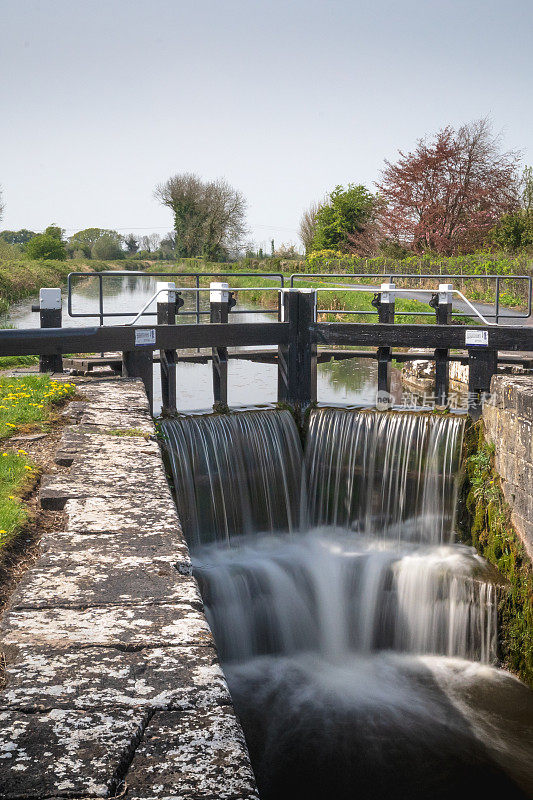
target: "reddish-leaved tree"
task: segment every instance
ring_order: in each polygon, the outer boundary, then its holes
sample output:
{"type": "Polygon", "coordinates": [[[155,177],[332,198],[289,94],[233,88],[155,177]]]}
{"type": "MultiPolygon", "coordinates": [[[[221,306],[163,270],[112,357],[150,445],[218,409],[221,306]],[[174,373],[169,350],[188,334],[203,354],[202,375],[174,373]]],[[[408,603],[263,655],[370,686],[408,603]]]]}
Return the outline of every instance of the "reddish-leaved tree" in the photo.
{"type": "Polygon", "coordinates": [[[515,152],[501,152],[499,137],[494,137],[489,121],[484,119],[463,126],[456,130],[448,126],[437,133],[433,140],[422,139],[418,141],[415,152],[401,153],[396,165],[387,161],[378,187],[383,203],[381,217],[382,232],[385,236],[417,252],[429,250],[448,255],[471,251],[483,245],[489,231],[504,214],[515,209],[518,203],[518,181],[516,171],[520,155],[515,152]]]}

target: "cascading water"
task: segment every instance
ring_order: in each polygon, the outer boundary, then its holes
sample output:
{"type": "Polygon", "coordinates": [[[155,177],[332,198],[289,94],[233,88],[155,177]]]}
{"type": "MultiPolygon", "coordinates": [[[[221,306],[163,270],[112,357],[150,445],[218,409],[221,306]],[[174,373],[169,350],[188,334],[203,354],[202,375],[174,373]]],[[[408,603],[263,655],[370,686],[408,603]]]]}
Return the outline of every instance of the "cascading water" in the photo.
{"type": "Polygon", "coordinates": [[[493,571],[472,549],[452,542],[463,421],[458,417],[321,409],[311,414],[303,459],[297,429],[289,412],[265,411],[178,419],[162,424],[174,475],[178,508],[189,541],[206,610],[247,739],[262,799],[457,797],[464,791],[485,786],[509,797],[523,797],[529,765],[524,748],[532,694],[508,674],[488,666],[496,657],[496,592],[493,571]],[[524,719],[513,718],[512,726],[498,718],[509,699],[527,709],[524,719]],[[494,688],[503,705],[493,699],[494,688]]]}

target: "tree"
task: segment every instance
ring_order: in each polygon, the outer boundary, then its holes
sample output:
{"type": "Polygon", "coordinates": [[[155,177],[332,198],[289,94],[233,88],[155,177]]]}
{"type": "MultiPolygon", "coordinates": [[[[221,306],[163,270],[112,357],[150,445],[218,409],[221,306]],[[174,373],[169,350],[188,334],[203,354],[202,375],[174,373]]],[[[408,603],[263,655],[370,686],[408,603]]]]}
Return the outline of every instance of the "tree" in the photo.
{"type": "Polygon", "coordinates": [[[153,233],[149,235],[145,235],[141,237],[141,248],[149,253],[154,252],[159,248],[160,243],[161,239],[160,235],[156,233],[153,233]]]}
{"type": "Polygon", "coordinates": [[[53,224],[45,228],[44,235],[49,236],[59,241],[63,241],[63,238],[65,231],[58,226],[53,224]]]}
{"type": "Polygon", "coordinates": [[[311,252],[316,229],[316,219],[318,211],[320,207],[318,203],[313,202],[307,210],[302,215],[299,227],[299,236],[305,248],[306,254],[311,252]]]}
{"type": "Polygon", "coordinates": [[[67,255],[64,242],[55,235],[46,232],[43,234],[38,234],[31,239],[26,246],[26,252],[29,258],[33,260],[42,259],[66,260],[67,255]]]}
{"type": "Polygon", "coordinates": [[[529,166],[526,166],[523,171],[522,175],[521,184],[522,191],[521,200],[522,207],[527,214],[533,214],[533,167],[529,166]]]}
{"type": "Polygon", "coordinates": [[[97,239],[94,243],[91,250],[91,258],[99,260],[103,260],[120,259],[124,257],[124,252],[121,246],[121,237],[118,239],[112,234],[113,232],[108,233],[106,232],[97,239]]]}
{"type": "Polygon", "coordinates": [[[22,229],[18,231],[11,231],[7,230],[0,232],[0,239],[9,244],[17,244],[24,245],[28,243],[31,239],[37,235],[35,232],[26,229],[22,229]]]}
{"type": "MultiPolygon", "coordinates": [[[[373,223],[376,209],[376,197],[362,185],[349,184],[345,190],[342,186],[337,186],[317,209],[315,216],[315,227],[311,245],[311,250],[334,250],[342,252],[356,252],[360,249],[359,244],[368,228],[373,223]]],[[[365,241],[365,248],[369,248],[369,243],[365,241]]]]}
{"type": "Polygon", "coordinates": [[[238,249],[246,232],[245,223],[246,203],[242,194],[233,188],[223,179],[205,182],[193,173],[182,173],[174,176],[164,183],[156,186],[155,197],[173,211],[176,237],[176,256],[181,257],[203,257],[209,260],[225,259],[230,252],[238,249]]]}
{"type": "Polygon", "coordinates": [[[3,215],[5,208],[5,204],[3,201],[3,196],[2,191],[0,186],[0,221],[3,217],[3,215]]]}
{"type": "Polygon", "coordinates": [[[124,242],[128,254],[134,254],[138,251],[139,247],[139,241],[132,232],[125,237],[124,242]]]}
{"type": "Polygon", "coordinates": [[[92,227],[74,233],[69,239],[69,241],[72,247],[86,251],[90,253],[94,245],[101,237],[106,236],[116,242],[120,248],[123,238],[117,231],[110,229],[104,229],[92,227]]]}
{"type": "Polygon", "coordinates": [[[521,193],[521,206],[517,211],[504,215],[492,231],[492,241],[498,246],[507,251],[519,251],[533,246],[533,167],[525,166],[520,183],[521,193]]]}
{"type": "Polygon", "coordinates": [[[414,151],[406,154],[401,151],[396,165],[386,160],[379,188],[384,205],[380,217],[385,236],[417,252],[429,250],[448,255],[460,252],[469,252],[483,245],[490,230],[502,215],[516,209],[518,201],[518,188],[516,170],[519,157],[516,152],[501,152],[500,139],[492,134],[492,129],[488,120],[483,119],[463,126],[456,130],[449,126],[439,131],[432,140],[420,139],[414,151]]]}

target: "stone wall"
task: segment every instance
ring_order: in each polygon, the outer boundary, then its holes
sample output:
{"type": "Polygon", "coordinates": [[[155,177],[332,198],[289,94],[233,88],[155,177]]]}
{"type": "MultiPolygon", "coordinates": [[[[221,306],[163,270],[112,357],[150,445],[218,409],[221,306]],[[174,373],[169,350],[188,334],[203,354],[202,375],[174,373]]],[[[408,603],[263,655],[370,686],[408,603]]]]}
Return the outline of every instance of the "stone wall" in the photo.
{"type": "Polygon", "coordinates": [[[493,377],[492,386],[492,403],[484,405],[483,416],[487,438],[495,444],[495,466],[501,478],[504,495],[511,509],[513,523],[524,543],[530,557],[533,558],[533,376],[510,376],[501,375],[493,377]]]}
{"type": "Polygon", "coordinates": [[[41,559],[21,579],[0,626],[7,686],[0,694],[0,793],[3,800],[122,797],[132,800],[159,800],[163,798],[241,800],[258,798],[241,727],[235,716],[224,675],[221,670],[166,477],[145,393],[139,381],[77,381],[86,400],[68,406],[78,423],[66,428],[56,459],[58,471],[43,479],[40,492],[42,506],[64,511],[64,530],[43,535],[41,559]]]}

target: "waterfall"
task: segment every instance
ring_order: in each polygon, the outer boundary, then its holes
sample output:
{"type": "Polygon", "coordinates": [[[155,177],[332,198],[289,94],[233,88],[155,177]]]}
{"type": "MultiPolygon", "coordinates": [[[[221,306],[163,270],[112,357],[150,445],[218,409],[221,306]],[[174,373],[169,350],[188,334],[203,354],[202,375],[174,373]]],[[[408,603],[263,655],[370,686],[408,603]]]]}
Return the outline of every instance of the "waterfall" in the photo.
{"type": "MultiPolygon", "coordinates": [[[[493,695],[491,687],[502,672],[491,667],[497,656],[496,616],[497,592],[492,568],[471,548],[454,542],[454,516],[464,420],[459,416],[321,409],[310,413],[304,453],[293,418],[287,411],[264,411],[190,417],[163,422],[162,429],[173,473],[178,509],[193,556],[194,569],[237,710],[243,724],[262,796],[268,800],[338,797],[456,797],[469,780],[499,788],[503,796],[524,797],[500,772],[513,772],[520,781],[531,764],[518,723],[501,730],[491,715],[504,689],[493,695]],[[486,711],[472,708],[472,697],[489,699],[486,711]],[[362,747],[364,760],[354,756],[362,747]]],[[[519,703],[520,707],[532,707],[520,683],[508,677],[519,703]]]]}
{"type": "Polygon", "coordinates": [[[191,547],[215,541],[231,542],[231,537],[262,531],[295,530],[299,523],[299,510],[302,452],[298,432],[289,411],[262,410],[235,414],[195,416],[167,421],[162,424],[162,432],[169,454],[180,517],[188,541],[191,547]]]}
{"type": "Polygon", "coordinates": [[[400,413],[381,414],[376,412],[358,413],[337,409],[325,409],[311,414],[306,451],[306,467],[309,501],[309,524],[335,526],[376,534],[433,543],[452,541],[456,492],[463,424],[462,418],[400,413]]]}

